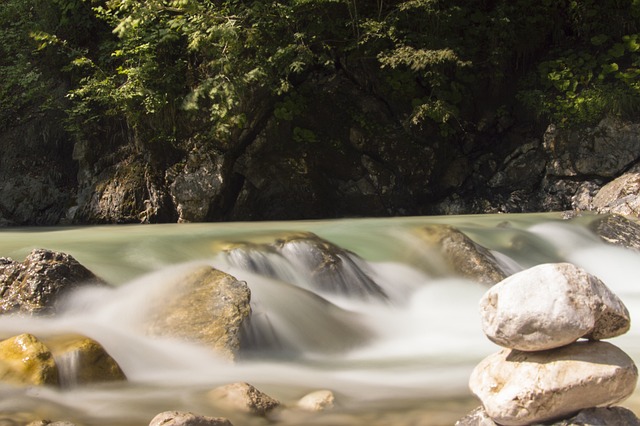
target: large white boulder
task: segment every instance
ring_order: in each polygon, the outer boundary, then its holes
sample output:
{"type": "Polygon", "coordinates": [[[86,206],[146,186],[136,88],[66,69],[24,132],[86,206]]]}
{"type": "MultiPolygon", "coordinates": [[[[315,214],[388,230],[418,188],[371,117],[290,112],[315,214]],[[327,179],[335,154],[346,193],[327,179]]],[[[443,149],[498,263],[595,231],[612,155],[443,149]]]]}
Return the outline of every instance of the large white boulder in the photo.
{"type": "Polygon", "coordinates": [[[629,312],[618,297],[596,277],[569,263],[539,265],[513,275],[500,282],[488,290],[480,301],[480,307],[483,331],[490,340],[504,347],[528,351],[545,350],[569,344],[581,337],[596,340],[619,336],[629,330],[630,324],[629,312]]]}
{"type": "Polygon", "coordinates": [[[478,364],[472,373],[469,385],[471,390],[481,401],[488,415],[498,424],[509,426],[525,425],[565,417],[582,409],[599,406],[609,406],[625,399],[634,391],[638,376],[638,371],[633,361],[621,350],[608,342],[577,342],[570,345],[548,351],[528,352],[504,349],[486,358],[478,364]]]}

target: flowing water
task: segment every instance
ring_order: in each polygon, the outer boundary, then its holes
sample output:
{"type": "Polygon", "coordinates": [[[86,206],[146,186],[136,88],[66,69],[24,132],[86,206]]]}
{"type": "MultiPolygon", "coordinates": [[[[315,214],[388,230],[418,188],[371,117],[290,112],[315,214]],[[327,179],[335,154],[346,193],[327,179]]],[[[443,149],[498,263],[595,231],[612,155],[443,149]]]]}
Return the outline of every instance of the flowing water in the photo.
{"type": "MultiPolygon", "coordinates": [[[[601,278],[627,304],[633,318],[640,314],[640,253],[604,244],[585,227],[591,216],[565,222],[556,214],[429,217],[290,222],[116,226],[69,228],[7,229],[0,232],[0,255],[21,261],[33,248],[46,248],[69,253],[116,288],[82,291],[66,302],[63,315],[48,319],[0,317],[0,336],[29,332],[39,337],[80,332],[100,342],[119,363],[129,380],[125,383],[84,386],[66,380],[64,389],[0,387],[0,424],[15,424],[1,419],[28,420],[34,416],[56,420],[68,420],[85,425],[146,425],[156,413],[168,410],[184,410],[228,417],[237,425],[451,425],[478,404],[467,389],[468,374],[482,358],[498,349],[481,332],[477,303],[488,287],[453,275],[434,249],[417,239],[411,231],[423,225],[436,223],[453,225],[496,254],[504,269],[512,272],[546,262],[571,261],[601,278]],[[233,365],[204,348],[175,340],[145,337],[135,325],[150,296],[197,264],[209,264],[247,282],[252,291],[253,331],[251,351],[233,365]],[[293,245],[283,253],[257,252],[247,259],[221,249],[231,243],[266,243],[285,232],[312,232],[360,257],[350,257],[343,281],[365,278],[367,290],[381,290],[385,297],[369,297],[316,290],[305,271],[305,251],[293,245]],[[335,410],[314,414],[285,409],[266,419],[232,413],[207,398],[207,392],[219,385],[244,380],[289,405],[312,390],[330,389],[337,395],[335,410]]],[[[612,342],[640,361],[640,330],[633,322],[630,332],[612,342]]],[[[625,405],[637,411],[640,399],[637,392],[625,405]]],[[[74,359],[63,360],[63,371],[73,368],[74,359]]]]}

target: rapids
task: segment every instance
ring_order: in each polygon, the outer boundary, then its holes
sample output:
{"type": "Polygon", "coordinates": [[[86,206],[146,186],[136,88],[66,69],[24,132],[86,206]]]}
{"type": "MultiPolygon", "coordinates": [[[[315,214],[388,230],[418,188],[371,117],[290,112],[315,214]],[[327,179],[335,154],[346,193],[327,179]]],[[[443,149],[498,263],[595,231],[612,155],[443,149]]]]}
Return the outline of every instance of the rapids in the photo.
{"type": "MultiPolygon", "coordinates": [[[[118,362],[129,379],[127,383],[79,386],[67,379],[64,389],[0,387],[0,419],[28,419],[28,413],[55,420],[68,420],[84,425],[146,425],[156,413],[168,410],[183,410],[229,417],[235,425],[451,425],[478,404],[467,389],[468,376],[477,362],[498,349],[481,333],[477,303],[487,287],[453,275],[434,251],[412,236],[411,230],[423,224],[441,223],[455,226],[494,253],[504,269],[512,272],[545,262],[570,261],[602,279],[625,302],[633,318],[640,313],[640,253],[605,244],[585,228],[591,215],[564,222],[558,214],[430,217],[289,222],[113,226],[58,228],[3,229],[0,233],[0,255],[21,261],[32,248],[45,248],[66,252],[116,287],[83,290],[65,302],[64,313],[52,319],[0,317],[0,337],[26,332],[39,336],[80,333],[99,341],[118,362]],[[144,337],[138,330],[139,313],[153,292],[196,264],[209,264],[247,282],[252,292],[252,323],[250,348],[238,363],[231,365],[203,348],[175,340],[144,337]],[[350,266],[367,272],[386,294],[386,298],[351,297],[314,290],[301,269],[302,254],[292,249],[283,256],[257,252],[251,266],[221,252],[227,243],[272,241],[275,235],[291,231],[311,232],[362,257],[350,266]],[[290,405],[310,390],[329,389],[336,393],[337,409],[314,415],[285,410],[269,420],[241,416],[207,401],[206,392],[216,386],[242,380],[290,405]]],[[[633,321],[629,333],[612,341],[640,362],[640,331],[633,321]]],[[[637,411],[640,401],[638,392],[624,405],[637,411]]],[[[62,372],[73,368],[73,359],[63,360],[62,372]]]]}

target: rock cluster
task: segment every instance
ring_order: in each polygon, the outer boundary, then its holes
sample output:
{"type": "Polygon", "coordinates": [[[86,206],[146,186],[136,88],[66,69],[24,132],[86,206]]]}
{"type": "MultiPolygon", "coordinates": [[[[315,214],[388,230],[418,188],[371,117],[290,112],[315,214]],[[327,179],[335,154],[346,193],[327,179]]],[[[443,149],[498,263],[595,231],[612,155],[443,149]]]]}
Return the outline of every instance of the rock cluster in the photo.
{"type": "MultiPolygon", "coordinates": [[[[469,384],[471,391],[482,401],[482,407],[458,422],[457,426],[524,425],[554,421],[572,424],[568,419],[575,415],[601,419],[589,424],[609,424],[604,419],[613,416],[630,417],[627,411],[616,413],[595,407],[609,407],[629,397],[635,389],[639,372],[630,357],[614,345],[599,340],[618,336],[628,331],[630,324],[629,314],[622,301],[597,278],[568,263],[539,265],[518,273],[502,281],[487,291],[480,302],[483,330],[488,338],[505,348],[481,361],[472,372],[469,384]]],[[[640,421],[631,413],[632,421],[624,424],[640,426],[640,421]]]]}

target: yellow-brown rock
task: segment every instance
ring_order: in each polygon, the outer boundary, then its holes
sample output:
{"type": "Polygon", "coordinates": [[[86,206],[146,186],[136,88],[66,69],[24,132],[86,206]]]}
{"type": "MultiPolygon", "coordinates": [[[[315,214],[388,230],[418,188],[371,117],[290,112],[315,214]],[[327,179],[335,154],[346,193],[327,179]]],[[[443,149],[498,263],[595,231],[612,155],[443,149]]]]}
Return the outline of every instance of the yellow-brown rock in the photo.
{"type": "Polygon", "coordinates": [[[58,370],[52,354],[48,348],[34,336],[30,334],[22,334],[2,341],[0,343],[0,381],[20,385],[58,385],[58,370]]]}
{"type": "Polygon", "coordinates": [[[242,325],[251,314],[250,299],[251,293],[246,283],[238,280],[227,274],[208,266],[204,266],[196,269],[172,286],[154,302],[146,315],[145,325],[149,335],[173,337],[207,345],[224,357],[233,360],[240,347],[240,337],[242,325]]]}

